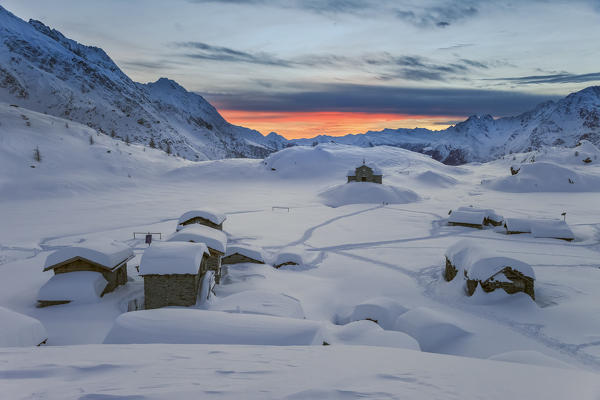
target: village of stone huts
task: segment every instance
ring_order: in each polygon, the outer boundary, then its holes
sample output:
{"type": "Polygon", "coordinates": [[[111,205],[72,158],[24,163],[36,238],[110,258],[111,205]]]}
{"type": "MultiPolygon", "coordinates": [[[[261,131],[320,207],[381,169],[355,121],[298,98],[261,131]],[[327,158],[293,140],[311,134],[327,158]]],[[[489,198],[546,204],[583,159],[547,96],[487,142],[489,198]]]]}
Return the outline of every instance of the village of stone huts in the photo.
{"type": "MultiPolygon", "coordinates": [[[[164,236],[157,233],[142,233],[146,240],[133,240],[133,246],[112,241],[90,241],[73,246],[60,248],[48,256],[43,267],[43,271],[53,271],[54,275],[39,289],[38,307],[42,308],[76,302],[82,303],[100,301],[106,296],[126,285],[143,286],[143,290],[132,290],[124,311],[148,310],[169,307],[200,307],[215,294],[215,286],[228,284],[232,280],[231,273],[247,269],[249,265],[261,265],[275,269],[316,267],[318,254],[299,247],[281,249],[274,254],[240,240],[229,241],[225,227],[226,215],[212,210],[193,210],[184,213],[177,221],[175,232],[164,236]],[[127,265],[139,258],[138,265],[127,265]]],[[[440,277],[447,282],[451,282],[468,297],[479,291],[486,293],[501,291],[509,295],[521,292],[535,300],[535,275],[531,266],[525,262],[483,245],[476,239],[463,239],[448,248],[441,258],[446,260],[440,269],[440,277]]],[[[469,229],[486,230],[505,235],[528,234],[535,238],[549,238],[570,241],[576,238],[564,219],[539,219],[505,218],[491,209],[463,206],[449,211],[448,219],[439,222],[449,229],[469,229]]],[[[372,184],[383,185],[383,176],[380,169],[364,163],[347,173],[347,185],[362,185],[358,189],[368,191],[372,184]]],[[[360,313],[360,318],[385,324],[375,312],[360,313]]]]}

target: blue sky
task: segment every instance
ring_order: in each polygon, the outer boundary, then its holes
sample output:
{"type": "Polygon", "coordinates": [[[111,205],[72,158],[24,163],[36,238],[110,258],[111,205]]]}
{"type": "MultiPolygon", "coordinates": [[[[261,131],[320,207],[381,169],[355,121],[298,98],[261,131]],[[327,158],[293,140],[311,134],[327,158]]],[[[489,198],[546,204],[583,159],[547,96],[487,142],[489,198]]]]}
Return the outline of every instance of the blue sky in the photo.
{"type": "Polygon", "coordinates": [[[547,1],[537,0],[511,1],[445,0],[401,1],[378,0],[293,0],[277,1],[255,0],[175,0],[167,1],[145,0],[2,0],[0,4],[23,19],[35,18],[85,44],[102,47],[129,76],[140,82],[153,81],[163,76],[174,79],[188,89],[202,94],[234,122],[267,131],[274,130],[291,136],[320,133],[339,134],[386,127],[441,127],[472,114],[511,115],[525,110],[546,99],[552,99],[600,82],[600,0],[547,1]],[[343,119],[353,113],[350,124],[319,125],[318,120],[323,117],[343,119]],[[311,114],[316,122],[294,128],[294,119],[311,122],[311,114]],[[359,124],[356,115],[365,116],[359,124]]]}

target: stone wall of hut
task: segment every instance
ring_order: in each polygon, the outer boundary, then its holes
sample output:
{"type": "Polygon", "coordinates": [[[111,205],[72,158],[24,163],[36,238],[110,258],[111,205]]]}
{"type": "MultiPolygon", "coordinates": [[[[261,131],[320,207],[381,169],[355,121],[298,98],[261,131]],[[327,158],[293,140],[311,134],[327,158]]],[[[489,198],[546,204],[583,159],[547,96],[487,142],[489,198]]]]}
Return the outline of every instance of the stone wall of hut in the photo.
{"type": "Polygon", "coordinates": [[[222,258],[221,263],[224,265],[230,264],[247,263],[253,263],[264,264],[264,262],[253,259],[237,253],[222,258]]]}
{"type": "Polygon", "coordinates": [[[222,230],[222,224],[216,224],[211,221],[208,220],[200,217],[196,217],[182,223],[181,225],[186,226],[186,225],[195,224],[199,224],[207,226],[213,228],[213,229],[222,230]]]}
{"type": "Polygon", "coordinates": [[[169,275],[144,275],[144,301],[145,309],[152,309],[170,306],[192,306],[196,304],[198,293],[200,277],[198,274],[173,274],[169,275]]]}

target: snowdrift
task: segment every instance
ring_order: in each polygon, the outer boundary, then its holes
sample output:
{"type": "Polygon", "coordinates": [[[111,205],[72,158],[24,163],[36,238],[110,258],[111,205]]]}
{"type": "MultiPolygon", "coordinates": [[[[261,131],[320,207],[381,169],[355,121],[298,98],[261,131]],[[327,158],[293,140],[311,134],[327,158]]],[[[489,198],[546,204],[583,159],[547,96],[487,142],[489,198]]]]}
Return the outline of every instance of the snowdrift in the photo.
{"type": "Polygon", "coordinates": [[[303,319],[305,316],[300,302],[296,299],[285,294],[254,290],[248,290],[242,292],[236,293],[223,298],[219,298],[216,302],[210,305],[210,310],[217,311],[221,311],[233,313],[254,314],[303,319]]]}
{"type": "Polygon", "coordinates": [[[368,346],[375,346],[401,348],[419,351],[420,349],[418,342],[412,337],[402,332],[385,330],[381,327],[371,321],[355,321],[343,326],[334,326],[329,329],[326,338],[327,343],[332,344],[338,344],[368,346]]]}
{"type": "Polygon", "coordinates": [[[98,302],[102,293],[106,287],[108,283],[101,273],[90,271],[75,271],[71,272],[53,275],[40,289],[38,293],[38,300],[43,301],[68,301],[82,303],[91,303],[98,302]]]}
{"type": "Polygon", "coordinates": [[[482,185],[487,188],[499,191],[516,193],[539,192],[595,192],[600,191],[600,176],[585,173],[550,162],[535,162],[528,164],[524,164],[516,167],[520,168],[518,174],[500,178],[482,181],[482,185]]]}
{"type": "Polygon", "coordinates": [[[347,324],[355,321],[366,320],[370,320],[376,323],[384,329],[393,329],[397,318],[402,314],[408,311],[408,309],[393,299],[385,297],[379,297],[367,300],[353,307],[351,311],[348,313],[336,316],[336,323],[341,324],[347,324]]]}
{"type": "Polygon", "coordinates": [[[48,337],[45,329],[41,322],[31,317],[0,307],[0,347],[14,347],[35,346],[40,344],[48,337]]]}
{"type": "Polygon", "coordinates": [[[322,331],[322,324],[318,322],[291,318],[283,318],[259,315],[236,314],[224,312],[189,309],[165,308],[167,309],[148,310],[125,313],[118,317],[105,339],[104,343],[111,344],[153,343],[190,344],[233,344],[286,346],[293,345],[322,345],[323,340],[322,331]]]}
{"type": "Polygon", "coordinates": [[[399,317],[395,324],[395,330],[404,332],[416,339],[423,351],[443,353],[445,348],[452,345],[452,342],[470,335],[470,333],[464,329],[456,322],[451,318],[431,309],[423,307],[419,307],[407,312],[399,317]]]}
{"type": "Polygon", "coordinates": [[[385,203],[394,204],[404,204],[419,201],[420,196],[411,190],[389,185],[364,182],[353,182],[334,186],[318,194],[323,204],[332,207],[337,207],[352,204],[381,204],[385,203]]]}
{"type": "Polygon", "coordinates": [[[418,183],[426,185],[441,188],[451,187],[459,182],[454,178],[445,174],[429,170],[423,172],[416,175],[414,180],[418,183]]]}

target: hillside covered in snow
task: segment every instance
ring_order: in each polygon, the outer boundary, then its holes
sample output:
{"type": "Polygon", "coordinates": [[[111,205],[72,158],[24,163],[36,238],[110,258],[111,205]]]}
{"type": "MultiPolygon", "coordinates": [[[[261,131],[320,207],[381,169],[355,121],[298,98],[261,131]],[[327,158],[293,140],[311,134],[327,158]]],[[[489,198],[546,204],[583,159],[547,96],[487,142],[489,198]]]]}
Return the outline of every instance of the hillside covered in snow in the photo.
{"type": "Polygon", "coordinates": [[[27,23],[0,6],[0,101],[17,105],[84,124],[101,132],[137,143],[159,147],[191,160],[200,160],[237,157],[261,158],[280,148],[284,139],[276,135],[271,135],[267,138],[256,131],[230,124],[200,95],[189,92],[172,80],[162,78],[153,83],[143,84],[135,82],[125,75],[102,49],[79,44],[39,21],[32,20],[27,23]]]}

